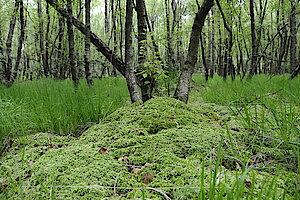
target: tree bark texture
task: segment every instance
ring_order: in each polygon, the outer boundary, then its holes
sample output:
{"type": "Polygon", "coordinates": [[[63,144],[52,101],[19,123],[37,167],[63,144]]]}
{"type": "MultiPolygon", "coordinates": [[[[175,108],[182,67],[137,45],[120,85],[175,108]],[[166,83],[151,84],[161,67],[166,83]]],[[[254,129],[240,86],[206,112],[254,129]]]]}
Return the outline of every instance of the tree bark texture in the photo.
{"type": "Polygon", "coordinates": [[[145,1],[143,0],[136,0],[136,10],[137,14],[138,30],[138,59],[137,76],[138,82],[140,86],[142,94],[142,101],[144,102],[150,99],[151,98],[151,94],[154,86],[154,81],[151,75],[152,74],[148,74],[144,73],[146,71],[145,64],[147,61],[147,23],[146,8],[145,1]]]}
{"type": "Polygon", "coordinates": [[[126,65],[125,72],[125,77],[127,81],[127,85],[131,98],[132,102],[135,102],[141,100],[140,94],[138,88],[137,81],[136,77],[134,73],[134,59],[132,42],[132,38],[133,18],[133,1],[131,0],[127,0],[126,3],[126,12],[125,33],[125,61],[126,65]]]}
{"type": "Polygon", "coordinates": [[[46,56],[44,40],[44,27],[42,9],[42,5],[41,0],[39,0],[37,1],[38,5],[38,9],[39,27],[39,37],[40,47],[42,62],[44,73],[44,74],[47,78],[49,74],[49,69],[48,62],[46,56]]]}
{"type": "Polygon", "coordinates": [[[88,85],[93,85],[92,74],[90,66],[90,33],[91,29],[90,22],[90,0],[85,0],[85,16],[86,20],[85,21],[87,32],[85,35],[85,50],[84,61],[85,71],[86,81],[88,85]]]}
{"type": "MultiPolygon", "coordinates": [[[[119,57],[95,34],[91,31],[91,38],[91,42],[97,49],[100,52],[106,57],[119,72],[125,77],[125,72],[128,66],[127,65],[123,60],[119,57]]],[[[86,34],[86,28],[84,24],[79,20],[73,16],[68,13],[66,9],[59,4],[56,0],[46,0],[47,2],[64,17],[68,19],[72,19],[73,24],[81,33],[86,34]]],[[[131,98],[132,97],[137,97],[131,99],[133,103],[134,102],[140,99],[137,94],[136,83],[133,81],[134,79],[131,74],[131,78],[126,78],[127,86],[131,85],[131,86],[135,88],[133,91],[129,90],[131,98]],[[134,93],[130,93],[133,92],[134,90],[134,93]]]]}
{"type": "Polygon", "coordinates": [[[183,66],[175,92],[174,97],[175,98],[186,103],[188,102],[188,95],[189,91],[190,81],[194,72],[194,68],[197,61],[200,36],[202,29],[204,25],[205,19],[213,5],[214,0],[204,0],[204,1],[201,7],[199,5],[198,11],[196,14],[192,28],[189,45],[187,57],[183,66]]]}
{"type": "Polygon", "coordinates": [[[16,23],[16,17],[19,7],[20,3],[19,0],[16,0],[15,3],[14,7],[14,11],[12,17],[10,21],[10,24],[7,38],[6,43],[6,52],[7,56],[6,67],[4,70],[5,71],[5,75],[7,83],[7,87],[9,87],[11,85],[9,84],[12,73],[12,67],[13,63],[12,56],[12,41],[14,33],[14,31],[16,23]]]}
{"type": "Polygon", "coordinates": [[[295,0],[291,0],[291,6],[290,23],[290,36],[291,40],[290,51],[290,70],[291,74],[293,74],[297,67],[297,35],[296,12],[296,2],[295,0]]]}
{"type": "Polygon", "coordinates": [[[23,0],[19,0],[19,10],[20,16],[19,14],[20,22],[20,32],[18,44],[17,55],[16,60],[13,71],[10,77],[9,76],[8,84],[7,82],[8,87],[12,86],[12,85],[17,78],[18,73],[19,69],[20,61],[21,61],[23,45],[25,36],[25,24],[24,13],[24,9],[23,0]]]}
{"type": "Polygon", "coordinates": [[[250,0],[250,10],[251,28],[251,33],[252,51],[251,60],[249,76],[250,78],[257,73],[257,62],[258,50],[257,46],[256,29],[255,23],[254,6],[254,0],[250,0]]]}
{"type": "MultiPolygon", "coordinates": [[[[111,62],[113,66],[115,66],[118,71],[124,76],[125,68],[125,62],[110,49],[100,38],[91,31],[91,42],[97,49],[100,52],[111,62]]],[[[73,24],[79,31],[85,35],[87,30],[85,26],[82,22],[72,15],[68,13],[66,9],[59,4],[57,0],[45,0],[53,7],[64,17],[71,20],[73,24]]]]}
{"type": "MultiPolygon", "coordinates": [[[[68,42],[69,48],[69,63],[70,69],[72,76],[72,80],[75,87],[78,87],[79,82],[77,68],[75,58],[75,54],[74,39],[74,35],[72,18],[68,18],[67,23],[68,42]]],[[[72,16],[73,11],[72,6],[72,0],[67,0],[68,13],[72,16]]],[[[88,32],[87,29],[86,32],[88,32]]]]}

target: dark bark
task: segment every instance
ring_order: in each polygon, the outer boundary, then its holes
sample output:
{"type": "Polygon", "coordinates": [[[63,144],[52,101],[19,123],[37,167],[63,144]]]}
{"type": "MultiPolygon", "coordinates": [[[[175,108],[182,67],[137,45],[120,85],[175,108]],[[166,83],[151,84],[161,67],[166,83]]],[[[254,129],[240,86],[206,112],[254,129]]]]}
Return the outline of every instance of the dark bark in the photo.
{"type": "Polygon", "coordinates": [[[88,85],[93,85],[92,74],[90,66],[90,33],[91,29],[90,22],[90,0],[85,0],[85,16],[86,20],[85,22],[87,31],[85,37],[85,52],[84,59],[85,73],[86,81],[88,85]]]}
{"type": "Polygon", "coordinates": [[[47,78],[49,74],[48,60],[47,62],[47,60],[45,51],[44,36],[44,27],[42,9],[41,0],[39,0],[37,1],[38,5],[38,9],[39,27],[39,35],[40,49],[42,61],[43,71],[44,69],[44,74],[47,78]]]}
{"type": "Polygon", "coordinates": [[[13,63],[12,58],[12,43],[14,31],[16,23],[16,18],[17,12],[19,8],[20,1],[18,0],[16,0],[15,3],[14,7],[14,11],[12,17],[10,21],[10,24],[7,38],[6,43],[6,44],[7,62],[6,62],[5,75],[8,87],[10,86],[9,82],[12,75],[12,67],[13,63]]]}
{"type": "Polygon", "coordinates": [[[14,67],[14,69],[10,77],[9,78],[7,85],[8,87],[12,86],[12,85],[17,78],[18,73],[19,69],[19,67],[22,55],[22,51],[25,35],[25,24],[24,13],[24,9],[23,0],[19,0],[19,4],[20,16],[19,14],[20,22],[20,32],[18,44],[18,47],[16,61],[14,67]]]}
{"type": "Polygon", "coordinates": [[[105,0],[105,33],[108,33],[109,31],[109,15],[108,4],[108,0],[105,0]]]}
{"type": "MultiPolygon", "coordinates": [[[[100,38],[91,31],[91,43],[96,46],[97,50],[102,53],[123,76],[124,76],[125,68],[125,62],[112,51],[100,38]]],[[[78,30],[84,34],[86,34],[86,29],[84,24],[79,20],[73,16],[68,13],[66,9],[61,6],[56,0],[46,0],[49,4],[55,8],[62,16],[68,19],[71,19],[73,24],[78,30]]]]}
{"type": "Polygon", "coordinates": [[[254,0],[250,0],[250,11],[251,29],[251,34],[252,50],[251,61],[249,74],[249,78],[250,78],[254,75],[257,74],[257,62],[258,50],[257,45],[256,28],[255,23],[254,6],[254,0]]]}
{"type": "Polygon", "coordinates": [[[235,77],[235,69],[233,64],[232,55],[233,39],[233,35],[231,27],[231,25],[228,25],[225,15],[218,0],[216,0],[217,5],[220,11],[223,21],[224,26],[229,36],[225,39],[225,43],[226,49],[224,58],[223,77],[225,80],[226,78],[228,73],[228,69],[233,80],[235,77]]]}
{"type": "Polygon", "coordinates": [[[209,71],[206,59],[205,53],[205,49],[203,39],[202,34],[200,34],[200,41],[201,47],[202,61],[205,71],[205,79],[207,83],[209,76],[209,71]]]}
{"type": "Polygon", "coordinates": [[[211,56],[210,71],[209,76],[212,78],[214,76],[215,68],[215,52],[216,48],[215,41],[215,23],[214,14],[214,10],[212,7],[211,12],[211,17],[212,15],[211,20],[211,56]]]}
{"type": "Polygon", "coordinates": [[[167,63],[168,69],[166,70],[170,72],[173,67],[174,69],[175,62],[173,58],[174,55],[173,54],[172,42],[171,33],[170,16],[170,11],[169,0],[165,0],[165,11],[166,17],[165,15],[166,23],[166,39],[167,43],[166,48],[166,53],[167,63]]]}
{"type": "MultiPolygon", "coordinates": [[[[76,59],[75,55],[74,36],[73,25],[72,18],[68,18],[67,23],[68,42],[69,48],[69,67],[71,72],[72,78],[73,83],[75,87],[78,87],[79,81],[78,77],[78,73],[75,59],[76,59]]],[[[73,11],[72,6],[72,0],[67,0],[68,13],[72,16],[73,11]]],[[[87,33],[87,30],[86,31],[87,33]]]]}
{"type": "Polygon", "coordinates": [[[65,76],[67,68],[63,61],[64,59],[63,41],[64,31],[65,21],[63,17],[59,16],[59,27],[58,31],[59,31],[58,41],[58,45],[57,52],[58,50],[57,62],[59,74],[59,79],[61,79],[61,80],[65,79],[65,76]]]}
{"type": "Polygon", "coordinates": [[[195,65],[197,61],[198,55],[198,51],[200,36],[205,20],[206,17],[213,5],[214,0],[204,0],[204,1],[201,7],[200,7],[198,3],[198,11],[196,14],[193,25],[191,33],[188,52],[187,57],[180,75],[176,90],[174,95],[174,99],[175,98],[186,103],[188,102],[188,95],[189,91],[190,81],[194,72],[195,65]]]}
{"type": "Polygon", "coordinates": [[[51,68],[50,64],[51,62],[49,59],[49,48],[50,40],[49,42],[50,27],[51,19],[49,11],[49,6],[50,5],[46,4],[46,9],[47,21],[45,37],[45,63],[48,69],[48,73],[51,74],[51,68]],[[50,61],[50,63],[49,62],[50,61]]]}
{"type": "Polygon", "coordinates": [[[2,80],[5,80],[5,72],[6,64],[5,53],[4,44],[2,32],[1,22],[0,24],[0,85],[2,82],[2,80]]]}
{"type": "MultiPolygon", "coordinates": [[[[91,42],[97,49],[100,52],[105,56],[118,71],[125,77],[125,72],[127,67],[128,67],[124,61],[119,57],[96,35],[92,32],[91,33],[91,42]]],[[[56,0],[45,0],[53,7],[64,17],[68,19],[72,19],[73,24],[81,33],[86,34],[86,29],[84,24],[79,20],[73,16],[68,13],[66,9],[61,6],[60,5],[56,0]]],[[[127,85],[135,85],[135,83],[129,82],[133,80],[126,78],[127,85]]],[[[133,98],[131,102],[135,102],[137,98],[133,98]]],[[[131,97],[136,96],[136,94],[131,94],[130,93],[131,97]]],[[[133,91],[128,91],[131,92],[133,91]]]]}
{"type": "Polygon", "coordinates": [[[297,39],[296,16],[296,4],[295,0],[291,0],[291,6],[290,23],[290,36],[291,40],[290,51],[290,70],[291,74],[293,74],[297,67],[297,47],[297,39]]]}
{"type": "Polygon", "coordinates": [[[132,102],[135,102],[141,100],[141,99],[138,88],[136,77],[134,73],[134,59],[132,42],[132,38],[133,18],[133,4],[132,0],[127,0],[126,3],[126,12],[125,33],[125,62],[127,67],[125,69],[125,77],[127,81],[127,85],[131,98],[132,102]]]}
{"type": "Polygon", "coordinates": [[[147,25],[146,8],[145,1],[143,0],[136,0],[136,7],[138,26],[138,59],[137,76],[138,82],[140,86],[142,94],[142,101],[144,102],[150,99],[151,98],[151,94],[154,87],[154,81],[152,75],[152,74],[145,73],[146,71],[145,64],[147,61],[147,30],[147,25]]]}

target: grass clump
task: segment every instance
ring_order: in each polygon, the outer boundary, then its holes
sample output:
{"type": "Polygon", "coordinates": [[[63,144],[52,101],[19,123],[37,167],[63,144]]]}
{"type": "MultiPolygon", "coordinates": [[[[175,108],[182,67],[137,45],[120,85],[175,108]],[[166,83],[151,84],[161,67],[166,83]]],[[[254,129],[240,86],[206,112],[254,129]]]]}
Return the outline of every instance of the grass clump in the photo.
{"type": "MultiPolygon", "coordinates": [[[[95,85],[89,88],[83,79],[78,89],[74,88],[71,80],[59,81],[49,80],[47,79],[43,80],[20,82],[15,83],[10,89],[0,85],[0,137],[2,144],[7,139],[24,134],[35,132],[49,132],[62,135],[67,135],[78,136],[88,128],[107,116],[118,108],[124,105],[129,101],[129,97],[125,82],[123,79],[111,78],[109,79],[95,80],[95,85]]],[[[1,146],[7,146],[5,144],[1,146]]]]}
{"type": "Polygon", "coordinates": [[[41,140],[30,140],[32,145],[26,145],[16,148],[3,158],[1,167],[3,178],[1,198],[9,197],[16,198],[20,196],[24,199],[49,198],[58,199],[90,199],[95,198],[136,199],[140,198],[157,199],[163,199],[167,197],[173,199],[202,199],[199,197],[214,199],[266,198],[276,195],[285,195],[286,199],[291,199],[296,191],[295,186],[295,175],[291,172],[286,173],[291,175],[285,183],[285,178],[279,173],[273,173],[271,182],[264,182],[271,174],[261,169],[251,169],[246,166],[253,155],[243,137],[247,131],[243,129],[237,130],[238,124],[234,129],[230,128],[239,122],[234,116],[230,117],[224,115],[225,108],[221,106],[204,105],[187,105],[170,98],[154,98],[143,104],[138,103],[119,109],[98,125],[91,128],[78,139],[67,138],[63,140],[54,135],[50,141],[47,135],[41,140]],[[15,163],[14,159],[24,161],[15,163]],[[17,167],[21,162],[23,167],[17,167]],[[100,187],[92,187],[96,185],[100,187]]]}

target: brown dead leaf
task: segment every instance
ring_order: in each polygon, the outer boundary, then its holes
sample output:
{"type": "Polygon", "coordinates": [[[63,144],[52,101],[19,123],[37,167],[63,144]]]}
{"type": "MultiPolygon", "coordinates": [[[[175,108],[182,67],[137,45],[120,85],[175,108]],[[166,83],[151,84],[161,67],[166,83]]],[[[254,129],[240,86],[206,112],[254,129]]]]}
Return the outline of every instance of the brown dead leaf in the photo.
{"type": "Polygon", "coordinates": [[[150,172],[148,172],[142,175],[142,183],[147,184],[151,183],[153,181],[154,177],[154,175],[150,172]]]}
{"type": "Polygon", "coordinates": [[[101,154],[107,154],[108,152],[108,148],[104,146],[103,146],[97,151],[101,154]]]}
{"type": "Polygon", "coordinates": [[[50,144],[47,145],[51,148],[55,147],[54,146],[54,145],[50,143],[50,144]]]}
{"type": "Polygon", "coordinates": [[[117,159],[120,161],[129,163],[127,162],[129,162],[129,158],[126,156],[125,157],[121,157],[117,159]]]}
{"type": "Polygon", "coordinates": [[[32,166],[34,163],[34,161],[30,160],[28,162],[29,166],[32,166]]]}
{"type": "Polygon", "coordinates": [[[132,171],[133,174],[139,175],[142,170],[143,169],[137,168],[133,168],[132,171]]]}
{"type": "Polygon", "coordinates": [[[118,136],[117,135],[113,135],[112,138],[113,140],[117,140],[118,138],[118,136]]]}
{"type": "Polygon", "coordinates": [[[244,181],[246,185],[246,187],[250,187],[251,183],[252,185],[252,180],[250,179],[245,179],[244,181]]]}

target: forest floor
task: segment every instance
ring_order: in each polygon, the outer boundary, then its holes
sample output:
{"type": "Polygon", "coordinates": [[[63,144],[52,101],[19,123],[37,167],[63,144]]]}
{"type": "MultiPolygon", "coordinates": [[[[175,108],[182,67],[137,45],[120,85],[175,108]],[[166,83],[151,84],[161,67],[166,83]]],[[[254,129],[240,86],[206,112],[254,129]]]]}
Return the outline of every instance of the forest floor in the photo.
{"type": "Polygon", "coordinates": [[[293,84],[299,83],[299,79],[288,84],[283,77],[272,80],[261,78],[242,84],[238,81],[225,84],[218,79],[204,84],[202,78],[195,76],[189,105],[171,98],[161,97],[152,99],[143,104],[139,103],[121,107],[85,132],[80,137],[60,136],[49,133],[36,133],[20,137],[12,143],[10,151],[1,158],[0,199],[299,199],[299,145],[300,123],[299,99],[300,89],[293,84]],[[271,84],[264,84],[271,81],[271,84]]]}

